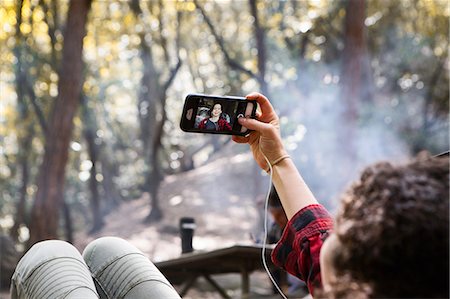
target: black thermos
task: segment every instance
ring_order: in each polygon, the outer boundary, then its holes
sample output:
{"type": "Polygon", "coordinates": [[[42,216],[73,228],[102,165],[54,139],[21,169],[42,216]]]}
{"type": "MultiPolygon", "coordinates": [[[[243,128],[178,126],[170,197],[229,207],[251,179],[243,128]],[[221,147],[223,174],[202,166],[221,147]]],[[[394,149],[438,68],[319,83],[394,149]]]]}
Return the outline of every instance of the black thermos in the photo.
{"type": "Polygon", "coordinates": [[[190,217],[182,217],[180,220],[180,233],[181,237],[182,253],[188,253],[193,251],[192,241],[193,237],[194,231],[196,227],[194,218],[190,217]]]}

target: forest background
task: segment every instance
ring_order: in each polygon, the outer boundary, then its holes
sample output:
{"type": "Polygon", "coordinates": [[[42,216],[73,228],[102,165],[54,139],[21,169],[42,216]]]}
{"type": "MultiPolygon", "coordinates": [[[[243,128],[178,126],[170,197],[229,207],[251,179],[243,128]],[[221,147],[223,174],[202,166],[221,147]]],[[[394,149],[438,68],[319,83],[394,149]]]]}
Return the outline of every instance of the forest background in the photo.
{"type": "MultiPolygon", "coordinates": [[[[196,192],[198,206],[211,204],[207,199],[215,194],[237,209],[245,209],[238,198],[245,195],[257,205],[267,188],[267,178],[252,161],[246,146],[234,144],[229,137],[184,133],[179,128],[183,100],[189,92],[241,96],[253,91],[260,91],[268,96],[280,116],[282,133],[286,147],[316,196],[333,212],[340,193],[365,165],[380,160],[404,161],[422,151],[436,154],[449,149],[449,3],[445,0],[347,0],[343,1],[313,0],[260,1],[138,0],[123,1],[1,0],[0,5],[0,232],[22,250],[40,240],[56,237],[73,243],[76,232],[92,234],[102,229],[105,217],[116,209],[121,203],[146,198],[149,213],[144,217],[146,225],[159,222],[178,205],[196,192]],[[206,192],[200,192],[185,181],[187,174],[213,162],[224,170],[205,173],[206,192]],[[160,187],[169,181],[181,187],[167,197],[160,187]],[[226,172],[217,160],[226,157],[234,167],[226,172]],[[235,176],[239,165],[245,165],[245,175],[235,176]],[[233,183],[226,187],[226,181],[233,179],[233,183]]],[[[173,227],[177,226],[178,218],[173,218],[173,227]]],[[[231,216],[225,224],[235,221],[231,216]]]]}

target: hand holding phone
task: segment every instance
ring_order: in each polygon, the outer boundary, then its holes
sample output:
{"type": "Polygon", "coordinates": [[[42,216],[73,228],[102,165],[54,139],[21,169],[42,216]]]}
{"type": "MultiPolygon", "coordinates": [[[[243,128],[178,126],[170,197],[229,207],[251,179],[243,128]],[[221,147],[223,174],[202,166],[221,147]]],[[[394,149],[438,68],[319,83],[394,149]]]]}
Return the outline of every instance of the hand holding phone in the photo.
{"type": "Polygon", "coordinates": [[[280,132],[279,118],[269,100],[262,94],[254,92],[245,97],[249,100],[254,100],[258,103],[258,107],[261,109],[257,119],[243,119],[239,121],[243,125],[252,130],[252,132],[247,136],[233,136],[232,140],[238,143],[248,143],[252,151],[255,160],[262,169],[267,171],[269,168],[267,161],[272,165],[276,164],[288,157],[289,157],[283,144],[280,132]]]}
{"type": "Polygon", "coordinates": [[[245,136],[251,131],[240,125],[237,120],[241,117],[246,117],[255,118],[256,114],[257,105],[256,101],[250,100],[243,97],[206,95],[200,94],[189,94],[186,98],[181,118],[180,128],[184,131],[189,132],[217,134],[236,135],[245,136]]]}

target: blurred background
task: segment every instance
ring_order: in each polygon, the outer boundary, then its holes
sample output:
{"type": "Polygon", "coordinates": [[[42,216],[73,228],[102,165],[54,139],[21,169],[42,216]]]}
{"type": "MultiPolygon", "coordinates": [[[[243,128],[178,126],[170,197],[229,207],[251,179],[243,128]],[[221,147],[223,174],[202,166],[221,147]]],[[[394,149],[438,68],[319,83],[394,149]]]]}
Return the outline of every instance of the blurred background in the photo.
{"type": "MultiPolygon", "coordinates": [[[[247,146],[233,143],[229,136],[190,134],[180,131],[179,124],[184,98],[189,93],[243,96],[257,90],[268,96],[280,116],[282,134],[288,151],[318,199],[334,212],[341,193],[366,165],[380,160],[405,161],[423,150],[435,155],[449,149],[449,3],[445,0],[305,0],[263,1],[135,0],[125,1],[1,0],[0,5],[0,98],[0,227],[2,252],[20,252],[37,241],[50,238],[68,240],[81,249],[93,238],[107,234],[125,237],[157,261],[179,255],[178,221],[181,216],[194,216],[198,225],[194,239],[194,248],[205,249],[229,243],[260,240],[262,232],[263,201],[269,182],[253,161],[247,146]]],[[[2,267],[2,278],[9,276],[2,267]]]]}

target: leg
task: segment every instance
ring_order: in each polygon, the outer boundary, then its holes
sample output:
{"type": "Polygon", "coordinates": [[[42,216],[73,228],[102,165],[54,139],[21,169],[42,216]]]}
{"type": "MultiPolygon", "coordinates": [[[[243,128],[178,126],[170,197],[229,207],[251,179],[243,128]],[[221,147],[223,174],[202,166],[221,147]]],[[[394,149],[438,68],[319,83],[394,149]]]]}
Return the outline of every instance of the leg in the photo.
{"type": "Polygon", "coordinates": [[[11,289],[11,295],[12,299],[53,298],[82,298],[89,299],[98,298],[95,286],[90,273],[83,259],[77,249],[67,242],[56,240],[49,240],[37,243],[24,255],[18,263],[12,278],[11,289]]]}
{"type": "Polygon", "coordinates": [[[249,273],[245,267],[242,267],[241,270],[241,277],[242,283],[241,287],[242,293],[242,298],[248,298],[249,296],[250,287],[249,278],[249,273]]]}
{"type": "Polygon", "coordinates": [[[91,272],[101,298],[135,299],[164,298],[175,298],[179,299],[180,297],[172,286],[151,261],[140,251],[135,247],[123,239],[112,237],[102,237],[90,243],[83,252],[83,256],[91,272]]]}

